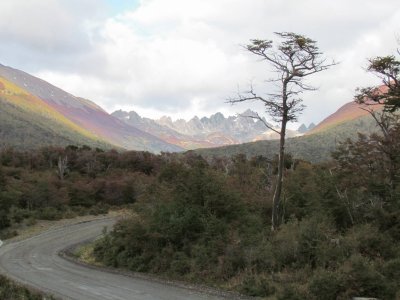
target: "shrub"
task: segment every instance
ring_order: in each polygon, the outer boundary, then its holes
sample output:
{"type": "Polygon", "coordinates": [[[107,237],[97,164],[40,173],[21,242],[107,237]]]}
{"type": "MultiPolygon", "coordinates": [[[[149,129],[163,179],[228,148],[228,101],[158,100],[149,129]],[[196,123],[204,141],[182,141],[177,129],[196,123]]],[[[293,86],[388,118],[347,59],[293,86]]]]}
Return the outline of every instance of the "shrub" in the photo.
{"type": "Polygon", "coordinates": [[[171,272],[180,275],[184,275],[190,272],[190,261],[188,257],[185,253],[181,252],[176,252],[173,256],[172,261],[170,265],[170,268],[171,272]]]}
{"type": "Polygon", "coordinates": [[[13,282],[4,276],[0,274],[0,299],[5,300],[38,300],[49,299],[49,300],[56,299],[51,296],[38,292],[31,291],[31,290],[13,282]]]}
{"type": "Polygon", "coordinates": [[[309,265],[312,268],[326,264],[327,250],[330,247],[334,247],[330,245],[331,237],[337,236],[331,223],[325,219],[314,217],[315,218],[306,219],[299,221],[295,219],[290,220],[287,224],[282,225],[281,229],[277,233],[272,240],[272,251],[275,259],[275,263],[278,270],[284,268],[302,268],[309,265]]]}
{"type": "Polygon", "coordinates": [[[4,240],[12,238],[18,235],[18,232],[15,230],[5,229],[0,232],[0,239],[3,239],[4,240]]]}
{"type": "Polygon", "coordinates": [[[8,213],[4,210],[0,210],[0,230],[2,230],[10,226],[11,225],[10,220],[8,217],[8,213]]]}
{"type": "Polygon", "coordinates": [[[361,224],[353,227],[347,234],[346,239],[351,243],[353,247],[352,252],[360,254],[371,259],[381,258],[388,259],[393,258],[397,253],[397,247],[390,235],[384,232],[380,232],[376,227],[370,224],[361,224]]]}
{"type": "Polygon", "coordinates": [[[387,279],[395,284],[399,289],[400,287],[400,258],[396,258],[388,261],[384,263],[381,269],[382,269],[382,273],[387,279]]]}
{"type": "Polygon", "coordinates": [[[30,211],[26,209],[21,209],[16,207],[12,207],[10,211],[11,218],[12,218],[14,222],[19,223],[20,223],[25,219],[32,217],[33,213],[30,211]]]}
{"type": "Polygon", "coordinates": [[[396,292],[395,286],[382,274],[377,269],[374,263],[364,257],[357,255],[351,257],[349,261],[350,269],[346,273],[346,282],[345,284],[347,297],[366,297],[384,299],[394,299],[396,292]]]}
{"type": "Polygon", "coordinates": [[[337,273],[325,270],[317,271],[311,280],[309,285],[309,289],[312,295],[318,300],[333,300],[338,299],[338,297],[344,288],[344,280],[343,276],[339,273],[337,273]]]}
{"type": "Polygon", "coordinates": [[[289,285],[284,287],[283,288],[283,289],[278,295],[277,299],[280,300],[309,300],[310,298],[307,294],[298,287],[289,285]]]}
{"type": "Polygon", "coordinates": [[[248,275],[243,281],[240,287],[239,291],[244,294],[251,296],[262,297],[266,297],[271,295],[275,293],[276,289],[275,288],[267,279],[258,275],[248,275]]]}
{"type": "Polygon", "coordinates": [[[47,220],[58,220],[62,218],[62,212],[61,212],[56,209],[52,207],[46,207],[38,211],[37,216],[38,219],[47,220]]]}

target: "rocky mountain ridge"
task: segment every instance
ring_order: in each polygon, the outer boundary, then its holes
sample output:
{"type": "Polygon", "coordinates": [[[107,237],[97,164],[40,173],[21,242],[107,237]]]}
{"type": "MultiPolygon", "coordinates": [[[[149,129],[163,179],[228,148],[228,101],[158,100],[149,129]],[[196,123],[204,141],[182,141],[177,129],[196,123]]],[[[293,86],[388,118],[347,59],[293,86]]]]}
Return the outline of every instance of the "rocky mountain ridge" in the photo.
{"type": "MultiPolygon", "coordinates": [[[[254,119],[248,116],[254,116],[257,114],[249,109],[235,116],[231,116],[225,117],[222,113],[218,112],[208,117],[204,117],[200,118],[196,116],[187,121],[183,119],[174,120],[170,117],[164,116],[159,119],[153,119],[142,117],[134,111],[128,112],[120,110],[113,112],[112,115],[132,126],[136,127],[142,130],[174,144],[178,145],[186,149],[205,148],[237,144],[260,140],[277,139],[277,134],[265,126],[264,122],[268,123],[264,118],[263,121],[254,119]]],[[[288,137],[300,135],[297,131],[288,130],[288,137]]]]}

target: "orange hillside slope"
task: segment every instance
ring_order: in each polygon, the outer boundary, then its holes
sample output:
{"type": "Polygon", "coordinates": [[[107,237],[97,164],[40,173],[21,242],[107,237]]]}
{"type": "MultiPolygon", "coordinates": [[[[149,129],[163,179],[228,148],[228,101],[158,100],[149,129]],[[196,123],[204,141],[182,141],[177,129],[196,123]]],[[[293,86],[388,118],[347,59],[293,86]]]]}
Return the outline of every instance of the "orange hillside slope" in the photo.
{"type": "MultiPolygon", "coordinates": [[[[357,119],[365,116],[369,114],[368,112],[363,109],[367,105],[361,105],[354,102],[349,102],[338,109],[337,111],[326,118],[316,126],[316,127],[306,134],[307,135],[323,131],[345,122],[357,119]]],[[[369,106],[369,108],[373,108],[374,110],[378,110],[382,108],[382,105],[375,105],[373,106],[369,106]]]]}
{"type": "MultiPolygon", "coordinates": [[[[366,108],[374,110],[379,110],[383,108],[383,104],[375,104],[371,101],[372,105],[358,104],[353,101],[341,106],[337,111],[326,118],[321,122],[312,130],[305,135],[307,135],[319,132],[333,127],[342,123],[360,118],[369,114],[369,112],[362,108],[366,108]]],[[[388,86],[382,85],[375,89],[376,94],[385,94],[388,90],[388,86]]],[[[367,103],[370,101],[366,101],[367,103]]]]}

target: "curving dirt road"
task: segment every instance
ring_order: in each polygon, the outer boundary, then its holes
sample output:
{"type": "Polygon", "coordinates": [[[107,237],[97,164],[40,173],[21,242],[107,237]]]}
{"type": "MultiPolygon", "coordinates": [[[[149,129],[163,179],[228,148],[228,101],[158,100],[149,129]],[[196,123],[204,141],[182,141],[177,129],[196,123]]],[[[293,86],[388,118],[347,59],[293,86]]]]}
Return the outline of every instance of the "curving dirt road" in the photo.
{"type": "Polygon", "coordinates": [[[35,288],[48,292],[63,299],[90,300],[162,300],[179,299],[183,300],[226,299],[224,298],[201,293],[180,287],[150,280],[130,277],[90,268],[71,262],[60,257],[58,253],[69,246],[99,235],[104,227],[113,225],[113,219],[104,219],[72,225],[57,229],[48,231],[34,237],[18,242],[3,245],[0,249],[0,271],[10,277],[35,288]]]}

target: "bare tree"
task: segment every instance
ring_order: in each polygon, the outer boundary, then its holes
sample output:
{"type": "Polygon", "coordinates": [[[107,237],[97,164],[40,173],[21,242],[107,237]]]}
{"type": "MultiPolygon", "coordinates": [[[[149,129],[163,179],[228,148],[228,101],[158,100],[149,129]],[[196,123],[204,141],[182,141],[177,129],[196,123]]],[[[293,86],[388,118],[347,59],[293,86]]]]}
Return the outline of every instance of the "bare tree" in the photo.
{"type": "Polygon", "coordinates": [[[57,174],[60,180],[62,181],[67,173],[68,171],[68,159],[66,155],[63,159],[60,155],[58,159],[57,170],[57,174]]]}
{"type": "Polygon", "coordinates": [[[279,225],[279,220],[280,202],[283,183],[283,177],[285,146],[285,141],[287,122],[296,121],[299,114],[305,107],[302,102],[301,94],[305,91],[312,91],[317,89],[305,83],[304,79],[309,76],[327,69],[331,66],[336,65],[334,61],[328,62],[323,57],[315,41],[302,35],[289,32],[274,33],[281,41],[276,44],[271,40],[265,40],[253,39],[249,45],[245,46],[245,49],[258,56],[264,61],[268,63],[276,74],[275,78],[268,80],[278,86],[278,91],[261,95],[257,94],[251,85],[249,91],[243,92],[239,91],[237,97],[228,99],[228,103],[234,104],[242,102],[252,101],[256,101],[260,102],[264,105],[265,111],[274,121],[280,124],[280,129],[277,129],[268,123],[258,114],[248,117],[260,120],[266,127],[280,135],[278,171],[273,198],[272,215],[272,230],[275,230],[279,225]]]}

